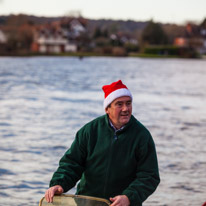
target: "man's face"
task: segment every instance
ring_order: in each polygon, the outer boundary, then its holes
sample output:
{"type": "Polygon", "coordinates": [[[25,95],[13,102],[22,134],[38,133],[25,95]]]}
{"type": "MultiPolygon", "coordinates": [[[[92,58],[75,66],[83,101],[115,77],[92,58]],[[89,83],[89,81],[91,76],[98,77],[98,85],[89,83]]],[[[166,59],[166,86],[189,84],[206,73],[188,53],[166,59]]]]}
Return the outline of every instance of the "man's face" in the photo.
{"type": "Polygon", "coordinates": [[[107,107],[105,110],[109,117],[116,129],[119,129],[124,125],[128,123],[131,117],[132,111],[132,102],[130,97],[126,96],[115,99],[111,104],[111,106],[107,107]]]}

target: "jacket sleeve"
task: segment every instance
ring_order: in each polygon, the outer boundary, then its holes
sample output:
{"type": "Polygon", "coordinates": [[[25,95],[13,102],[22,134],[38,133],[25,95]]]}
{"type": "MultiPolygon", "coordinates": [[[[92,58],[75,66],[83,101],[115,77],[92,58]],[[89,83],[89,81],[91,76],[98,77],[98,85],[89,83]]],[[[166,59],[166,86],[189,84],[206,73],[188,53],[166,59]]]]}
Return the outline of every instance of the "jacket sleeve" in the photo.
{"type": "Polygon", "coordinates": [[[123,191],[123,195],[125,195],[129,198],[131,206],[141,206],[143,201],[145,201],[147,198],[149,196],[155,191],[160,181],[158,166],[156,151],[154,143],[152,138],[150,134],[149,135],[147,139],[146,137],[147,140],[141,148],[137,150],[136,159],[137,157],[137,164],[136,177],[132,183],[123,191]]]}
{"type": "Polygon", "coordinates": [[[64,155],[61,159],[59,163],[59,166],[56,172],[54,173],[52,178],[50,182],[50,187],[54,186],[55,185],[61,185],[65,192],[74,187],[79,179],[80,179],[85,168],[85,161],[87,153],[86,152],[86,142],[83,140],[82,135],[78,134],[80,133],[78,132],[75,139],[70,148],[64,155]]]}

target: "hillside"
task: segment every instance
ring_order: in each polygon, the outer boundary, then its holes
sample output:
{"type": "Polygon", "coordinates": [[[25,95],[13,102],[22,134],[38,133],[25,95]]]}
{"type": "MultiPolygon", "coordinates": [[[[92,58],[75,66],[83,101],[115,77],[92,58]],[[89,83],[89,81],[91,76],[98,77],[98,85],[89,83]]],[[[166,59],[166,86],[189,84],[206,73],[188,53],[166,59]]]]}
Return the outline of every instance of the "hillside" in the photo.
{"type": "MultiPolygon", "coordinates": [[[[96,28],[98,28],[102,30],[107,30],[109,33],[114,32],[118,32],[122,31],[126,33],[135,33],[138,31],[143,29],[147,24],[147,22],[141,22],[129,20],[127,21],[120,20],[104,19],[100,19],[96,20],[92,19],[87,19],[87,28],[89,32],[93,33],[96,28]]],[[[40,24],[44,24],[59,20],[62,18],[66,18],[64,17],[40,17],[21,14],[19,15],[0,16],[0,26],[4,26],[10,24],[18,26],[19,24],[28,23],[37,25],[40,24]]]]}

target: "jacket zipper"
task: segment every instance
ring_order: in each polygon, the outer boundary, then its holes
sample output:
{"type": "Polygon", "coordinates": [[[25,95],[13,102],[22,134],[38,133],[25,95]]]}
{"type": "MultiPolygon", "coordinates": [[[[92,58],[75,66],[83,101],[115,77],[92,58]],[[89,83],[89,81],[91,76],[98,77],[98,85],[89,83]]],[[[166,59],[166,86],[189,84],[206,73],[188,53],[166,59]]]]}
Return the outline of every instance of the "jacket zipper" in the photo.
{"type": "Polygon", "coordinates": [[[109,176],[109,172],[111,163],[112,155],[112,146],[113,144],[117,139],[118,138],[116,132],[114,132],[114,135],[111,141],[109,151],[109,156],[107,165],[106,174],[105,183],[103,192],[104,194],[105,197],[106,195],[106,191],[108,183],[109,176]]]}

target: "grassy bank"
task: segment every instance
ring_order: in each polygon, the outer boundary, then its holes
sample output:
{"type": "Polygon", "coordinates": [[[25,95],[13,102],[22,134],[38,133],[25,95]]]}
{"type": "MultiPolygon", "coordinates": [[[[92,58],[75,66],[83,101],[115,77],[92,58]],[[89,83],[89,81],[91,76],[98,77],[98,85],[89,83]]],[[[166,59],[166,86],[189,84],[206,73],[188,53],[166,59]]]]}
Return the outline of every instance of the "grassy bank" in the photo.
{"type": "Polygon", "coordinates": [[[135,57],[146,58],[180,58],[180,56],[174,55],[164,55],[152,54],[138,53],[132,53],[127,56],[131,57],[135,57]]]}
{"type": "MultiPolygon", "coordinates": [[[[126,55],[116,55],[106,54],[91,52],[73,52],[75,53],[69,52],[71,53],[48,53],[44,54],[40,53],[8,53],[0,54],[0,56],[20,57],[24,57],[43,56],[52,56],[77,57],[81,58],[84,57],[130,57],[147,58],[192,58],[190,57],[175,55],[157,54],[135,53],[130,53],[126,55]]],[[[202,55],[204,56],[200,56],[192,57],[193,58],[201,58],[205,59],[206,57],[206,55],[202,55]]]]}

